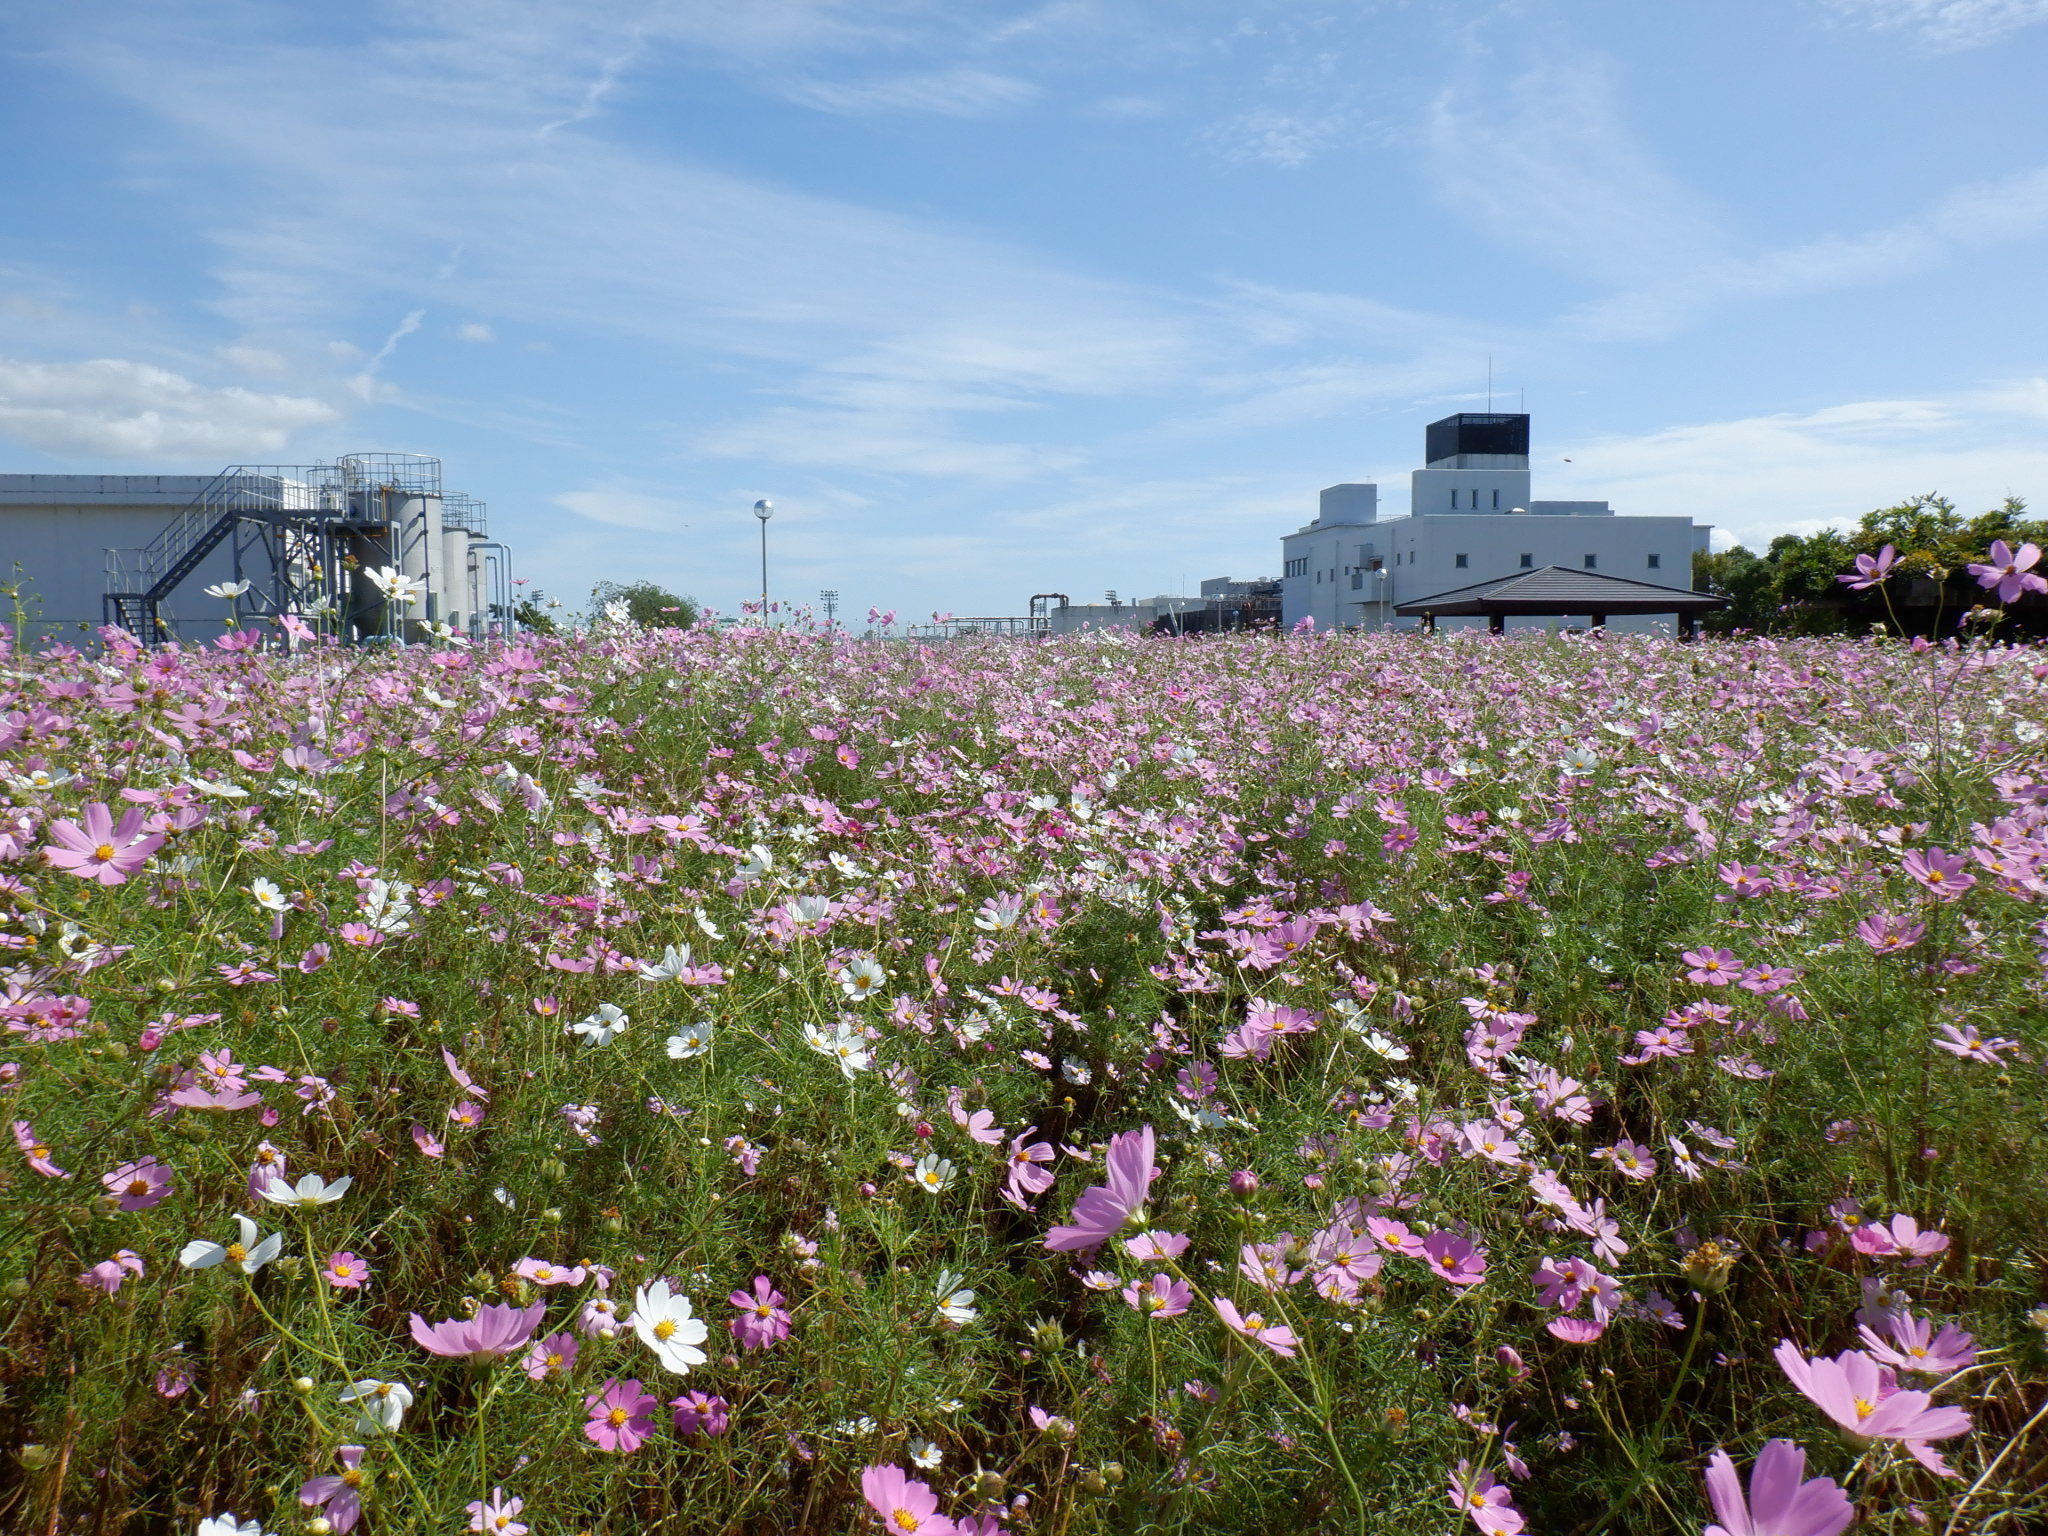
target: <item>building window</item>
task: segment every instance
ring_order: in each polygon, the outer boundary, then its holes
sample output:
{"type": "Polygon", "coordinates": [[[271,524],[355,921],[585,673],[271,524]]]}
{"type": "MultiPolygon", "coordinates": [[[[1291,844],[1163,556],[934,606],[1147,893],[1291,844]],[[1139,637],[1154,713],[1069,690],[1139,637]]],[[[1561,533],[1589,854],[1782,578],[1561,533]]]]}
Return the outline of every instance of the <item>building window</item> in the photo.
{"type": "Polygon", "coordinates": [[[1590,570],[1597,568],[1597,555],[1590,553],[1583,555],[1583,568],[1590,570]]]}
{"type": "Polygon", "coordinates": [[[1452,510],[1457,510],[1459,506],[1459,493],[1455,488],[1450,492],[1451,504],[1452,510]]]}
{"type": "Polygon", "coordinates": [[[1454,561],[1456,568],[1463,569],[1468,567],[1468,555],[1464,553],[1459,553],[1454,556],[1454,561]]]}
{"type": "Polygon", "coordinates": [[[1315,574],[1315,579],[1317,584],[1321,584],[1323,577],[1322,570],[1318,569],[1315,574]]]}
{"type": "Polygon", "coordinates": [[[1661,569],[1661,555],[1657,553],[1650,553],[1647,558],[1648,569],[1661,569]]]}
{"type": "Polygon", "coordinates": [[[1500,505],[1500,491],[1497,489],[1492,492],[1492,506],[1494,510],[1498,510],[1500,505]]]}
{"type": "Polygon", "coordinates": [[[1529,553],[1522,553],[1519,557],[1519,565],[1521,569],[1533,569],[1533,554],[1529,553]]]}
{"type": "Polygon", "coordinates": [[[1354,570],[1351,575],[1351,581],[1350,583],[1352,591],[1361,590],[1363,586],[1363,573],[1354,570]]]}

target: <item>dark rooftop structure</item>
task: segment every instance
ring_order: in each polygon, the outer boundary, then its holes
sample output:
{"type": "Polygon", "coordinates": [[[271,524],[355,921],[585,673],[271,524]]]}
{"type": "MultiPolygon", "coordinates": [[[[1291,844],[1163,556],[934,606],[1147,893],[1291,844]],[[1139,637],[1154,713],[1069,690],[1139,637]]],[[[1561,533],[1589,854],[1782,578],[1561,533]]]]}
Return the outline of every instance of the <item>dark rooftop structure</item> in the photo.
{"type": "Polygon", "coordinates": [[[1502,633],[1506,617],[1540,617],[1588,614],[1594,626],[1604,625],[1610,615],[1676,614],[1681,638],[1692,638],[1700,615],[1726,607],[1727,600],[1714,595],[1552,565],[1460,588],[1397,605],[1395,614],[1405,617],[1421,616],[1427,629],[1440,617],[1487,616],[1492,633],[1502,633]]]}
{"type": "Polygon", "coordinates": [[[1529,450],[1530,416],[1519,413],[1467,413],[1456,414],[1429,424],[1426,429],[1425,462],[1432,467],[1448,460],[1462,460],[1472,456],[1527,458],[1529,450]]]}

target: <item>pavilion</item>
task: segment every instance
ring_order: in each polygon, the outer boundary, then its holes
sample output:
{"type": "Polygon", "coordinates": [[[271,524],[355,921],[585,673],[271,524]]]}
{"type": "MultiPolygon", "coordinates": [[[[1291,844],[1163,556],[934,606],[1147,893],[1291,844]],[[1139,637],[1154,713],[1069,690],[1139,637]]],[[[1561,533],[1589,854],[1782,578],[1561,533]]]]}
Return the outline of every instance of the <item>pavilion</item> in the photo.
{"type": "Polygon", "coordinates": [[[1599,573],[1551,565],[1443,592],[1395,606],[1396,616],[1422,618],[1424,630],[1433,632],[1437,618],[1486,616],[1492,633],[1503,634],[1507,617],[1558,617],[1586,614],[1595,628],[1605,625],[1610,615],[1675,614],[1681,639],[1694,639],[1699,615],[1727,607],[1727,598],[1599,573]]]}

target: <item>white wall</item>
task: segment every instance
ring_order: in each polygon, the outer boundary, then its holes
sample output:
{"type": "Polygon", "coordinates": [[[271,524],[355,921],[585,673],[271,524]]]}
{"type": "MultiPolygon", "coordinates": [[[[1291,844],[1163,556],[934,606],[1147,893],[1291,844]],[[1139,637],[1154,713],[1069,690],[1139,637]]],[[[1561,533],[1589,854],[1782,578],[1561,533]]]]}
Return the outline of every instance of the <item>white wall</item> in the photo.
{"type": "Polygon", "coordinates": [[[1410,516],[1469,513],[1475,510],[1484,513],[1507,513],[1514,507],[1528,507],[1531,479],[1528,469],[1424,469],[1412,471],[1410,516]]]}
{"type": "MultiPolygon", "coordinates": [[[[29,583],[31,622],[37,633],[63,629],[74,644],[81,638],[79,624],[92,628],[104,623],[105,549],[133,550],[149,544],[213,477],[111,477],[190,485],[171,489],[158,500],[142,499],[150,494],[138,489],[134,501],[108,505],[66,504],[42,492],[4,489],[5,482],[48,477],[0,476],[0,579],[12,583],[17,561],[29,583]]],[[[180,640],[203,640],[223,632],[227,604],[203,594],[203,587],[233,579],[230,549],[224,541],[164,603],[160,611],[180,640]]]]}

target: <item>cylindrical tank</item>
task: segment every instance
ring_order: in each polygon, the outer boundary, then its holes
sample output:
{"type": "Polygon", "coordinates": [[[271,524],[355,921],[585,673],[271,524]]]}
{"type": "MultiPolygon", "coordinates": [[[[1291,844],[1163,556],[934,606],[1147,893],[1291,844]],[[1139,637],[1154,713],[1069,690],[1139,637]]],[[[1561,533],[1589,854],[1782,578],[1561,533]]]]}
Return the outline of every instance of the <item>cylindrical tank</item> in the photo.
{"type": "Polygon", "coordinates": [[[458,632],[468,633],[473,623],[475,608],[470,592],[468,548],[471,536],[466,529],[444,522],[441,529],[439,549],[433,574],[439,600],[440,619],[458,632]]]}

